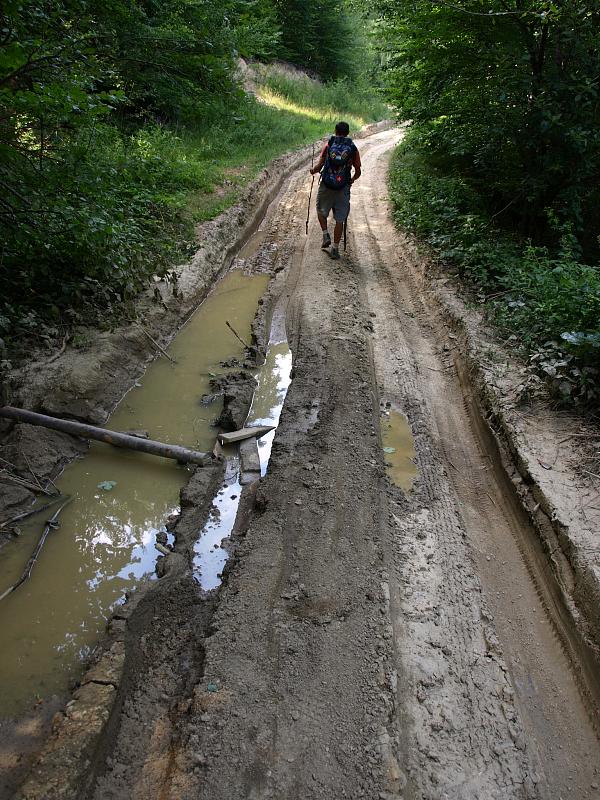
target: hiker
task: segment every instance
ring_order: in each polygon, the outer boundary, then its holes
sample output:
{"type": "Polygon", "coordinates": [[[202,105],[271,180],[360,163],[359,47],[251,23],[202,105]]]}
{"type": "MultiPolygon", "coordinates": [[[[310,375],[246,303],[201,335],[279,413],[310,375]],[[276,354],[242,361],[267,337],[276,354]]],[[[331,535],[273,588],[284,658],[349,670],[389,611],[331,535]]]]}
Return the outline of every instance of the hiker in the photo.
{"type": "Polygon", "coordinates": [[[361,176],[361,159],[357,148],[349,136],[349,124],[341,121],[336,124],[335,133],[322,149],[318,163],[310,170],[310,174],[322,173],[318,189],[316,203],[318,220],[323,232],[322,249],[328,249],[332,243],[327,224],[327,219],[332,209],[335,222],[332,248],[329,254],[333,259],[340,259],[339,245],[350,210],[350,186],[361,176]]]}

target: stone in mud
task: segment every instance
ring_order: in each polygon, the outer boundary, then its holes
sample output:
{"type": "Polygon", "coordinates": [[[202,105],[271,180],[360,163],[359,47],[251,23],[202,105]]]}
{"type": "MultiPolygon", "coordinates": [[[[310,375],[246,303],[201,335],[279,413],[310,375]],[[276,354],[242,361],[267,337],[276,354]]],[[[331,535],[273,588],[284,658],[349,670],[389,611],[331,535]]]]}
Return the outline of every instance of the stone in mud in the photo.
{"type": "Polygon", "coordinates": [[[157,559],[155,570],[158,577],[163,578],[167,576],[178,575],[184,574],[188,567],[188,560],[180,553],[172,552],[167,556],[162,556],[157,559]]]}
{"type": "Polygon", "coordinates": [[[82,680],[82,686],[89,683],[110,684],[116,687],[120,683],[125,656],[124,641],[115,641],[109,650],[104,652],[97,664],[90,668],[82,680]]]}
{"type": "Polygon", "coordinates": [[[214,469],[210,469],[209,467],[200,468],[196,469],[188,482],[180,492],[180,500],[182,508],[196,507],[200,507],[206,504],[211,492],[214,481],[214,469]]]}
{"type": "Polygon", "coordinates": [[[212,404],[218,400],[222,395],[219,393],[211,393],[207,394],[203,394],[199,402],[203,405],[207,406],[212,404]]]}
{"type": "Polygon", "coordinates": [[[216,421],[216,425],[227,431],[234,431],[243,428],[256,386],[255,378],[247,373],[240,373],[239,376],[229,376],[233,379],[226,386],[223,399],[224,403],[223,411],[216,421]]]}
{"type": "Polygon", "coordinates": [[[3,513],[7,521],[11,516],[11,509],[24,504],[28,501],[33,502],[34,494],[23,487],[15,485],[0,483],[0,506],[6,514],[3,513]]]}

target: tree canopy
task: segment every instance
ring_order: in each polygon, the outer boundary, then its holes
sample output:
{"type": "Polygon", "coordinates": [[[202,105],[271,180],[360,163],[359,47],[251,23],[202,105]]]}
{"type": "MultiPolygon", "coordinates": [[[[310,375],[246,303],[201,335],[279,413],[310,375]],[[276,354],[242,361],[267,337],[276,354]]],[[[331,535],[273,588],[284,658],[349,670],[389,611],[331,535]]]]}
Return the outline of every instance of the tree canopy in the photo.
{"type": "Polygon", "coordinates": [[[512,0],[376,0],[379,44],[386,57],[387,92],[404,119],[411,120],[431,156],[463,174],[480,189],[498,219],[541,241],[552,236],[552,230],[572,228],[586,253],[596,253],[597,219],[600,179],[600,105],[598,59],[600,48],[600,7],[596,1],[512,0]]]}
{"type": "Polygon", "coordinates": [[[299,0],[161,0],[5,0],[0,6],[0,274],[3,291],[0,300],[0,337],[10,336],[15,323],[35,331],[41,313],[48,320],[65,320],[89,301],[101,309],[134,296],[147,283],[149,271],[161,272],[168,265],[183,237],[174,200],[192,186],[211,186],[199,168],[191,165],[177,137],[241,124],[253,113],[235,77],[239,57],[262,59],[286,58],[319,74],[325,80],[341,76],[350,69],[347,51],[349,36],[341,0],[329,6],[329,25],[322,24],[325,3],[310,4],[299,0]]]}

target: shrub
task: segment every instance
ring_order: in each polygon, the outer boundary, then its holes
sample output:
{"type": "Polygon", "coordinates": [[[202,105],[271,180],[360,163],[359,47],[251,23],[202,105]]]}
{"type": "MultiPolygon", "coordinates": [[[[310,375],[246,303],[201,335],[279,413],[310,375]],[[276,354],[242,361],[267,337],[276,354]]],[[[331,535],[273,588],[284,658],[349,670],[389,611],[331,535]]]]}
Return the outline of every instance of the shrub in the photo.
{"type": "Polygon", "coordinates": [[[432,165],[420,148],[417,136],[409,135],[394,156],[390,179],[391,195],[397,224],[412,231],[430,246],[442,261],[453,265],[464,280],[475,290],[504,337],[520,344],[522,354],[528,358],[532,369],[545,379],[561,402],[592,402],[600,396],[600,272],[596,267],[582,263],[576,241],[567,227],[557,232],[559,248],[540,247],[495,228],[485,212],[485,203],[462,177],[444,173],[432,165]]]}

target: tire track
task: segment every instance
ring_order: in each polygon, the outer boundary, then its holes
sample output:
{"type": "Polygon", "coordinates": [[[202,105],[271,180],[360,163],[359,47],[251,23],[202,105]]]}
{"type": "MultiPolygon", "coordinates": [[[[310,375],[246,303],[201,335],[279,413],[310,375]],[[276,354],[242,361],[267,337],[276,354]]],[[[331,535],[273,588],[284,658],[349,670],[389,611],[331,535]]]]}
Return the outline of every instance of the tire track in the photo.
{"type": "MultiPolygon", "coordinates": [[[[415,400],[425,405],[431,418],[429,433],[442,456],[483,587],[486,604],[490,607],[510,671],[529,746],[538,769],[540,790],[548,798],[596,797],[598,744],[590,723],[589,704],[595,697],[586,691],[581,699],[581,647],[565,646],[565,634],[557,636],[562,624],[554,612],[544,578],[523,546],[536,535],[521,508],[517,506],[507,477],[498,475],[498,460],[480,436],[468,395],[447,366],[447,335],[431,305],[427,303],[425,285],[416,289],[411,276],[410,257],[398,244],[401,237],[394,235],[396,249],[390,246],[390,222],[385,205],[371,193],[370,206],[361,223],[367,233],[377,231],[379,255],[377,266],[370,268],[357,239],[361,264],[366,265],[367,294],[372,308],[377,312],[374,346],[383,398],[394,397],[415,428],[415,400]],[[402,380],[390,368],[385,352],[402,353],[402,380]],[[414,382],[406,377],[411,371],[419,375],[417,394],[414,382]],[[395,308],[409,308],[411,314],[400,316],[395,308]],[[396,317],[396,329],[388,322],[396,317]]],[[[373,180],[381,182],[387,155],[382,147],[379,170],[373,180]]]]}

